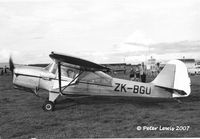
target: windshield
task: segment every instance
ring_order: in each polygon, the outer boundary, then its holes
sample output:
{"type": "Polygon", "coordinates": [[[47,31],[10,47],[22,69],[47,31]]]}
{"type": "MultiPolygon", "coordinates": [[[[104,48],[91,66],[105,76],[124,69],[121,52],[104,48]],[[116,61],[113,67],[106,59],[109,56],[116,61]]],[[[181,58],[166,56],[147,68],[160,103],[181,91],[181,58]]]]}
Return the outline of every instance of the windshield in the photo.
{"type": "Polygon", "coordinates": [[[50,63],[46,68],[45,66],[45,70],[48,70],[48,72],[53,63],[50,63]]]}
{"type": "Polygon", "coordinates": [[[49,64],[46,68],[45,66],[45,70],[47,70],[52,73],[55,74],[57,70],[57,64],[56,63],[53,63],[49,64]]]}

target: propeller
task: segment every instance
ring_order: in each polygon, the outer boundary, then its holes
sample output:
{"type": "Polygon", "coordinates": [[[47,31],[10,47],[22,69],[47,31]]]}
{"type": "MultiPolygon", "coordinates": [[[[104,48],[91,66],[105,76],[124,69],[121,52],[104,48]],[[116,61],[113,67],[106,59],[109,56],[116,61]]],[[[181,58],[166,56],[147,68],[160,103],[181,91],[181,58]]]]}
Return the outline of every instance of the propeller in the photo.
{"type": "Polygon", "coordinates": [[[15,68],[13,61],[11,56],[10,55],[9,62],[10,71],[13,73],[15,68]]]}

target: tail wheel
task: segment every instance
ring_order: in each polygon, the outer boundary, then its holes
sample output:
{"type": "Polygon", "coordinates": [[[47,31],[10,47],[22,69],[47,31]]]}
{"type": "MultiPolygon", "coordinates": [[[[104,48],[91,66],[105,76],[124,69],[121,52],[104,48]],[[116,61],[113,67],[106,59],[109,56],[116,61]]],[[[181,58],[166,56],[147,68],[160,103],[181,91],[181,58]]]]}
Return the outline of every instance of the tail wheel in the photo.
{"type": "Polygon", "coordinates": [[[44,107],[42,107],[44,111],[53,111],[55,107],[55,104],[54,103],[50,101],[46,101],[43,106],[44,107]]]}

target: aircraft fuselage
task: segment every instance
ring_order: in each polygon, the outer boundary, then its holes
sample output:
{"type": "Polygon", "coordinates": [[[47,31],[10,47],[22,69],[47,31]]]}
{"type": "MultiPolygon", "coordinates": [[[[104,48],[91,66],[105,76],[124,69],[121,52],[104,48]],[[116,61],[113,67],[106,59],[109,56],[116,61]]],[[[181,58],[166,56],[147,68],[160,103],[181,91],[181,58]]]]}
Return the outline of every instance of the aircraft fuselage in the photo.
{"type": "Polygon", "coordinates": [[[145,83],[130,81],[121,79],[113,78],[112,85],[104,85],[89,83],[79,82],[76,84],[68,87],[62,92],[65,94],[83,95],[87,95],[106,96],[118,96],[135,97],[139,97],[164,98],[171,98],[172,96],[172,94],[164,89],[157,87],[152,83],[145,83]]]}

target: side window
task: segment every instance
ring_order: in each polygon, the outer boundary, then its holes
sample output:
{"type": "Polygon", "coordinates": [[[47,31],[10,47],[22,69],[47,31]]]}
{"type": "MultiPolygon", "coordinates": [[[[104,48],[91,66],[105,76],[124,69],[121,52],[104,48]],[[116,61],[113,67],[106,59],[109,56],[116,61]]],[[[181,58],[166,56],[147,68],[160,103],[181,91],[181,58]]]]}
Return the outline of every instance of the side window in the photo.
{"type": "Polygon", "coordinates": [[[68,69],[67,73],[68,71],[68,77],[71,78],[75,78],[75,77],[76,74],[74,70],[70,69],[68,69]]]}
{"type": "Polygon", "coordinates": [[[63,67],[61,67],[61,76],[68,77],[68,75],[67,68],[63,67]]]}
{"type": "Polygon", "coordinates": [[[91,83],[105,85],[111,85],[111,80],[107,79],[108,78],[100,77],[102,76],[92,72],[85,72],[85,75],[82,76],[80,80],[88,83],[91,83]]]}

